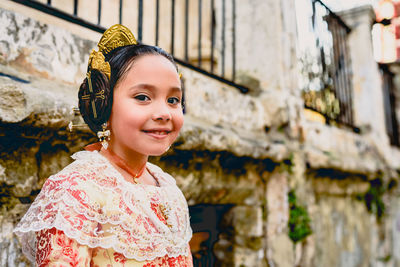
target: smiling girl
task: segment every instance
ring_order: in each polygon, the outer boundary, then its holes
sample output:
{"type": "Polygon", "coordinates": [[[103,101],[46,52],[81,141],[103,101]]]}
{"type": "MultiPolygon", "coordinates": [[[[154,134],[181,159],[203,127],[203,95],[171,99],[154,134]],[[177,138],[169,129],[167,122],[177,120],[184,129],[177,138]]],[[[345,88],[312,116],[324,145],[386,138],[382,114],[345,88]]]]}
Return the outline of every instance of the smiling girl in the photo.
{"type": "Polygon", "coordinates": [[[87,77],[82,84],[79,91],[79,106],[81,114],[91,130],[97,134],[101,142],[89,145],[83,151],[73,154],[75,161],[56,174],[48,178],[41,191],[14,231],[22,238],[24,251],[29,258],[35,261],[38,266],[193,266],[188,242],[192,237],[186,200],[172,177],[156,166],[148,162],[148,157],[162,155],[176,139],[183,124],[181,81],[172,57],[160,48],[137,43],[130,31],[122,25],[114,25],[105,32],[99,43],[99,52],[93,51],[90,56],[87,77]]]}

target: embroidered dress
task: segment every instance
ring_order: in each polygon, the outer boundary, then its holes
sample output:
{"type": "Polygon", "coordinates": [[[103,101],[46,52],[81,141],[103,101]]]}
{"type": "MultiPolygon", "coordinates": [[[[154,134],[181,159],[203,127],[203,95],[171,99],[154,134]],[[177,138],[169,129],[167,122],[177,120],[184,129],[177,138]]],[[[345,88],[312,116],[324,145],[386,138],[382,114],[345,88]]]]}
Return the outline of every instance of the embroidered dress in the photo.
{"type": "Polygon", "coordinates": [[[190,226],[187,202],[172,177],[153,164],[147,163],[145,168],[158,180],[159,186],[128,183],[105,157],[97,151],[81,151],[71,156],[76,160],[58,173],[49,177],[35,200],[14,231],[21,237],[24,252],[30,260],[35,261],[38,266],[163,266],[192,266],[192,258],[188,244],[192,234],[190,226]]]}

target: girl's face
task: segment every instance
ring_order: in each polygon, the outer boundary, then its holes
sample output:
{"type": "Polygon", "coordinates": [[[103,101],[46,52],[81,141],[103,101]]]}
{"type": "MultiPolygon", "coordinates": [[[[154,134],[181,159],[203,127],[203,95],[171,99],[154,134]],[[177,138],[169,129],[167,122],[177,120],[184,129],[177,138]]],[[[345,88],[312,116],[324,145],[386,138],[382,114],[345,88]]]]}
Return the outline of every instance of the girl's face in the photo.
{"type": "Polygon", "coordinates": [[[163,56],[157,55],[145,55],[136,59],[125,75],[119,82],[114,91],[111,115],[109,120],[111,131],[111,139],[110,143],[113,149],[123,150],[130,153],[136,153],[147,156],[152,155],[156,156],[164,153],[177,137],[180,130],[183,124],[182,99],[181,83],[174,65],[167,59],[163,56]]]}

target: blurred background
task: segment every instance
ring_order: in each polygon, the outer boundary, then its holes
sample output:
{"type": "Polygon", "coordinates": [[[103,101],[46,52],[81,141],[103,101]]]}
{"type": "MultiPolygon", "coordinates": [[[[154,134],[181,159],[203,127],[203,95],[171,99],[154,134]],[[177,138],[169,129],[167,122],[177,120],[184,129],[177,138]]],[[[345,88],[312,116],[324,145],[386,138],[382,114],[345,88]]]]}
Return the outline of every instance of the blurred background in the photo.
{"type": "Polygon", "coordinates": [[[77,106],[77,90],[86,73],[88,56],[106,28],[116,23],[127,25],[141,42],[159,46],[173,54],[183,75],[185,91],[185,124],[176,143],[164,156],[150,159],[174,176],[188,200],[194,234],[191,245],[195,266],[343,266],[400,266],[400,138],[400,1],[379,0],[192,0],[0,0],[0,266],[30,266],[22,255],[19,242],[12,232],[14,226],[25,212],[47,178],[71,162],[70,155],[96,139],[87,127],[81,127],[82,119],[72,108],[77,106]]]}

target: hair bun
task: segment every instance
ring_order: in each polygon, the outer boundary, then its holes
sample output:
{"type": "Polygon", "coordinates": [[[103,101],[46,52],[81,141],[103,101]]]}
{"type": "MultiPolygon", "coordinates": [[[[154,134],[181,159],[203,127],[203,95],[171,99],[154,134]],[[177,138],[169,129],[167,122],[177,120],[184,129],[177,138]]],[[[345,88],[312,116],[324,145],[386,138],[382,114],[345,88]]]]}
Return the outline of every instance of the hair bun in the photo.
{"type": "Polygon", "coordinates": [[[111,112],[112,100],[112,95],[110,87],[109,79],[105,74],[100,71],[96,69],[92,69],[88,74],[88,76],[83,82],[80,87],[78,95],[79,101],[79,109],[82,116],[84,120],[88,125],[92,131],[96,133],[102,129],[102,124],[108,121],[111,112]]]}

